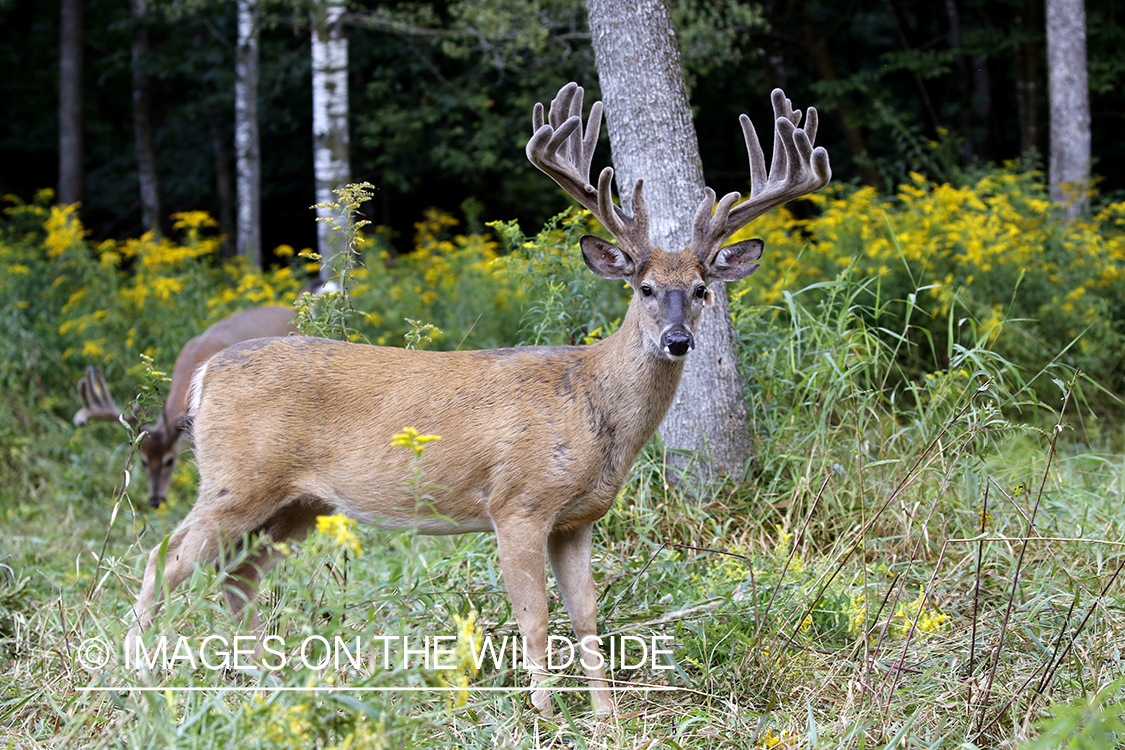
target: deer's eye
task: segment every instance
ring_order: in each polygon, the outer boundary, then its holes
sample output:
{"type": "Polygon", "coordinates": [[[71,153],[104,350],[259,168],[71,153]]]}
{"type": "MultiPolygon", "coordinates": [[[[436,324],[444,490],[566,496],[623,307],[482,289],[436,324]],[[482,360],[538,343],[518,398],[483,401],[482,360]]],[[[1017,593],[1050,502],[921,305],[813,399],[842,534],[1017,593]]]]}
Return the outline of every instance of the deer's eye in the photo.
{"type": "Polygon", "coordinates": [[[705,297],[707,292],[707,287],[704,285],[700,285],[695,291],[695,296],[701,299],[705,297]]]}
{"type": "Polygon", "coordinates": [[[645,297],[649,297],[653,295],[653,290],[651,286],[647,284],[642,284],[640,288],[641,295],[645,297]]]}

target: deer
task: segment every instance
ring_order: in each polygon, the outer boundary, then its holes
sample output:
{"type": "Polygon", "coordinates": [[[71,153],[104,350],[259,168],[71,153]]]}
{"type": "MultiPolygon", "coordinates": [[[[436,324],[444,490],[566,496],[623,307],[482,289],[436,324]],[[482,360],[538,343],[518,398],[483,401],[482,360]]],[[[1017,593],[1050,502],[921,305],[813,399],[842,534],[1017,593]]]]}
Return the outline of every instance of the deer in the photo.
{"type": "Polygon", "coordinates": [[[101,368],[90,366],[76,386],[83,406],[73,417],[73,425],[81,427],[94,420],[120,422],[123,418],[133,430],[141,429],[145,434],[139,445],[149,480],[148,500],[151,507],[159,507],[165,500],[186,435],[186,395],[195,369],[217,352],[233,344],[254,338],[284,336],[298,331],[293,322],[296,311],[282,306],[261,306],[240,311],[215,323],[202,333],[188,341],[179,352],[173,368],[169,392],[155,423],[142,425],[136,412],[123,413],[116,405],[101,368]]]}
{"type": "Polygon", "coordinates": [[[131,654],[157,614],[159,594],[182,583],[197,565],[224,565],[224,598],[235,619],[259,634],[261,625],[253,605],[261,580],[280,559],[276,544],[249,544],[250,539],[301,540],[321,515],[343,513],[360,523],[427,534],[494,533],[502,578],[523,643],[533,709],[549,715],[552,709],[545,659],[548,629],[545,563],[549,560],[573,629],[596,715],[613,713],[616,699],[599,650],[596,591],[592,573],[592,528],[614,501],[642,447],[654,433],[673,400],[700,316],[711,300],[710,284],[741,280],[758,269],[764,242],[754,239],[723,245],[735,232],[766,211],[825,186],[831,175],[827,151],[813,145],[819,120],[810,106],[804,121],[780,89],[773,92],[774,151],[770,170],[749,117],[741,116],[753,183],[749,199],[735,207],[738,192],[720,198],[708,187],[695,213],[691,244],[681,251],[665,251],[650,242],[648,210],[640,179],[633,186],[631,215],[613,201],[611,166],[602,170],[595,187],[588,178],[601,124],[602,104],[594,103],[583,130],[583,88],[569,82],[553,99],[546,117],[541,102],[532,109],[533,132],[525,148],[528,159],[599,220],[616,242],[586,234],[578,242],[585,265],[602,279],[625,281],[634,292],[618,330],[598,342],[582,346],[535,346],[473,351],[424,351],[297,337],[254,340],[225,348],[201,366],[191,385],[190,408],[200,480],[198,501],[176,529],[150,553],[124,648],[131,654]],[[425,483],[433,489],[423,508],[412,493],[409,452],[390,443],[405,426],[423,430],[442,438],[426,445],[425,483]]]}

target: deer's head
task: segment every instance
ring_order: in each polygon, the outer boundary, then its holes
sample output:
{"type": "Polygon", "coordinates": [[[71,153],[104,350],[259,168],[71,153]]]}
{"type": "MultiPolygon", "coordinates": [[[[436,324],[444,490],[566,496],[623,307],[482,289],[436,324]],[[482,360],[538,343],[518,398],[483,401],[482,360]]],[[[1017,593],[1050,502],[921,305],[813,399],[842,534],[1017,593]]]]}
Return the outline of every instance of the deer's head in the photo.
{"type": "Polygon", "coordinates": [[[178,458],[182,448],[184,432],[180,423],[170,424],[163,412],[157,422],[140,428],[145,434],[138,446],[142,454],[149,479],[149,500],[151,507],[159,507],[165,500],[174,474],[178,458]]]}
{"type": "Polygon", "coordinates": [[[683,252],[665,252],[652,244],[649,234],[649,214],[641,179],[633,184],[631,216],[612,200],[612,167],[601,170],[596,187],[589,182],[590,168],[601,125],[602,104],[594,103],[584,130],[581,121],[583,89],[572,82],[558,92],[545,119],[543,106],[536,103],[533,115],[533,134],[525,149],[529,159],[597,217],[618,242],[587,236],[581,239],[582,256],[590,269],[603,278],[624,280],[634,289],[633,305],[643,309],[640,323],[646,348],[654,354],[675,360],[686,356],[694,346],[694,332],[703,308],[711,302],[710,283],[741,280],[756,270],[765,244],[758,238],[723,245],[749,221],[777,206],[825,186],[832,175],[826,150],[813,147],[818,123],[816,109],[809,108],[803,129],[798,127],[802,116],[778,88],[771,94],[776,121],[772,164],[767,172],[763,152],[750,119],[744,114],[740,119],[749,156],[752,187],[749,199],[736,206],[740,193],[729,193],[716,203],[716,194],[708,187],[696,212],[691,243],[683,252]]]}

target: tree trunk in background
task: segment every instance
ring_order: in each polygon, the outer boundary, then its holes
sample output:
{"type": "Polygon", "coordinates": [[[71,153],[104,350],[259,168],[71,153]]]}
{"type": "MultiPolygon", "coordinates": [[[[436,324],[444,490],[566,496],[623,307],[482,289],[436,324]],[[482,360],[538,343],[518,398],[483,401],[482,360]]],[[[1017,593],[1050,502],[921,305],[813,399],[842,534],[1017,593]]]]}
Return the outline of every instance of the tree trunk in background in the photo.
{"type": "Polygon", "coordinates": [[[236,254],[235,236],[236,228],[233,213],[234,189],[221,113],[217,107],[213,105],[209,108],[209,127],[215,171],[217,192],[219,200],[219,229],[224,238],[222,248],[222,255],[225,260],[233,258],[236,254]]]}
{"type": "Polygon", "coordinates": [[[130,0],[130,12],[139,24],[134,32],[132,42],[132,107],[134,135],[142,213],[142,223],[145,231],[153,231],[160,235],[162,216],[153,132],[151,93],[151,79],[145,67],[149,48],[149,30],[144,27],[146,10],[146,0],[130,0]]]}
{"type": "Polygon", "coordinates": [[[236,52],[235,115],[235,132],[237,195],[237,235],[236,246],[238,255],[246,256],[255,268],[261,265],[260,187],[261,177],[258,120],[259,46],[259,11],[257,0],[238,0],[238,40],[236,52]]]}
{"type": "MultiPolygon", "coordinates": [[[[588,0],[589,19],[619,193],[631,197],[634,179],[643,178],[650,211],[652,241],[668,250],[683,250],[690,242],[694,214],[703,196],[704,181],[697,141],[669,12],[662,0],[636,0],[627,4],[611,0],[588,0]]],[[[675,480],[699,498],[707,483],[724,476],[740,481],[753,451],[725,285],[717,282],[711,286],[715,304],[703,314],[696,336],[696,349],[688,358],[677,396],[659,431],[665,447],[696,452],[697,462],[672,454],[667,457],[675,480]]],[[[738,134],[738,123],[731,122],[732,133],[738,134]]]]}
{"type": "MultiPolygon", "coordinates": [[[[84,181],[83,88],[84,0],[62,0],[59,51],[59,150],[58,201],[61,205],[82,201],[84,181]]],[[[19,74],[9,70],[9,74],[19,74]]]]}
{"type": "MultiPolygon", "coordinates": [[[[316,0],[310,10],[312,29],[313,137],[316,202],[320,204],[336,201],[333,191],[350,182],[348,114],[348,44],[343,18],[345,0],[316,0]]],[[[332,231],[328,221],[317,222],[318,251],[322,258],[320,271],[321,279],[327,281],[338,266],[338,257],[343,250],[344,237],[338,232],[332,231]]],[[[327,208],[317,208],[318,219],[333,219],[339,214],[327,208]]]]}
{"type": "Polygon", "coordinates": [[[1023,29],[1025,34],[1033,36],[1036,40],[1017,43],[1015,51],[1015,70],[1017,82],[1017,99],[1020,127],[1020,154],[1025,155],[1035,152],[1042,153],[1041,146],[1042,69],[1043,46],[1038,37],[1044,23],[1039,2],[1029,2],[1013,18],[1014,25],[1023,29]]]}
{"type": "Polygon", "coordinates": [[[1046,13],[1049,100],[1050,104],[1050,146],[1049,179],[1051,198],[1060,204],[1064,215],[1070,218],[1089,212],[1089,199],[1091,147],[1089,92],[1087,74],[1085,0],[1047,0],[1046,13]]]}
{"type": "Polygon", "coordinates": [[[945,0],[946,14],[950,22],[949,44],[955,55],[954,59],[959,91],[959,119],[962,138],[962,157],[967,164],[972,160],[974,153],[972,95],[973,91],[972,78],[970,74],[970,63],[964,51],[964,47],[960,15],[956,0],[945,0]]]}

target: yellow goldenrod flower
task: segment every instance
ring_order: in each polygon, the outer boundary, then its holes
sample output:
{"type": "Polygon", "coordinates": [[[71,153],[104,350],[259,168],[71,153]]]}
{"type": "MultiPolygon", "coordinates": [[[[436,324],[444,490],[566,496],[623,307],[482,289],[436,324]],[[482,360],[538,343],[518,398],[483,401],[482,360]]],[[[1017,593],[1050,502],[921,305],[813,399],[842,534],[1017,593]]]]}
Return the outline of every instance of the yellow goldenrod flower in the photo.
{"type": "Polygon", "coordinates": [[[316,532],[334,538],[335,543],[356,555],[362,554],[362,547],[358,539],[352,531],[355,521],[344,514],[337,514],[329,516],[317,516],[316,523],[316,532]]]}
{"type": "Polygon", "coordinates": [[[393,435],[391,443],[392,447],[402,447],[407,448],[413,451],[415,458],[420,458],[427,443],[438,441],[442,438],[437,435],[421,435],[416,428],[406,427],[403,432],[393,435]]]}

